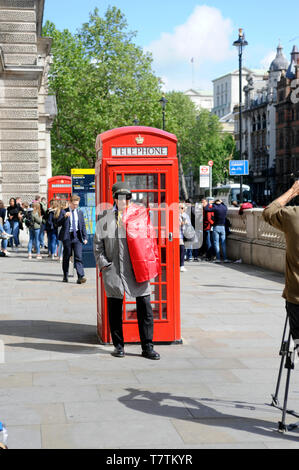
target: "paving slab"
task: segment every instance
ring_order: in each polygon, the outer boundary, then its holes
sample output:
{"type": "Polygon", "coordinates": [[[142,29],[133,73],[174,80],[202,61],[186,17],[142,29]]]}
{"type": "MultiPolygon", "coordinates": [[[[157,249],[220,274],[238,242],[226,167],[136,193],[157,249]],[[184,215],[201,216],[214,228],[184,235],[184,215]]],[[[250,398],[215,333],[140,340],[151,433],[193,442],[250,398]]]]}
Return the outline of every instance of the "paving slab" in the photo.
{"type": "MultiPolygon", "coordinates": [[[[78,286],[73,277],[68,285],[62,284],[61,263],[47,259],[28,261],[24,249],[8,258],[1,258],[0,287],[1,291],[0,340],[4,346],[0,368],[0,419],[8,425],[10,449],[78,449],[293,449],[299,447],[299,429],[283,435],[276,430],[282,413],[271,405],[271,394],[275,392],[280,361],[279,350],[286,315],[284,301],[281,296],[285,279],[282,275],[251,266],[235,264],[216,265],[212,263],[186,263],[187,272],[181,274],[181,319],[183,345],[156,345],[161,357],[161,361],[148,361],[140,356],[140,345],[126,345],[126,358],[120,360],[111,356],[112,345],[100,345],[96,333],[96,274],[94,269],[87,269],[88,284],[78,286]],[[125,426],[126,432],[120,433],[125,426]]],[[[299,411],[299,376],[295,370],[291,378],[289,407],[299,411]]],[[[285,370],[279,398],[282,402],[285,380],[285,370]]],[[[295,422],[296,418],[287,416],[287,424],[295,422]]]]}

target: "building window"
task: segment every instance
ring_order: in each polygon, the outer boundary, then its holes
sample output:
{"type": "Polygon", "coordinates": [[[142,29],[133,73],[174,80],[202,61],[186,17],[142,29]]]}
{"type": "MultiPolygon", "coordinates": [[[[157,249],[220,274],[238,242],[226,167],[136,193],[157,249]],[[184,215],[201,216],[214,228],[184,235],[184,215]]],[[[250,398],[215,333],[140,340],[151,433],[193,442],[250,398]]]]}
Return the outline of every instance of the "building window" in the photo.
{"type": "Polygon", "coordinates": [[[253,129],[252,127],[254,133],[256,130],[256,120],[254,116],[253,121],[253,129]]]}
{"type": "Polygon", "coordinates": [[[266,129],[267,125],[266,114],[264,112],[263,116],[262,127],[264,129],[266,129]]]}
{"type": "Polygon", "coordinates": [[[283,123],[284,121],[284,111],[279,111],[278,116],[278,123],[283,123]]]}
{"type": "Polygon", "coordinates": [[[284,148],[284,138],[283,133],[282,131],[279,135],[279,148],[282,149],[284,148]]]}
{"type": "Polygon", "coordinates": [[[261,117],[262,116],[258,115],[257,122],[257,130],[261,130],[261,117]]]}

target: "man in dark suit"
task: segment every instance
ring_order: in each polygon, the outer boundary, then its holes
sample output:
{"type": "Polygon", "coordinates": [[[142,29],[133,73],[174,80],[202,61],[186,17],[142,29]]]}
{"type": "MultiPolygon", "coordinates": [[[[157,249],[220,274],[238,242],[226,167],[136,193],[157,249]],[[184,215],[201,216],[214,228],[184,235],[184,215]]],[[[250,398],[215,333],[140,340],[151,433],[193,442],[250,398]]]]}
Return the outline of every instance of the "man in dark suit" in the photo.
{"type": "Polygon", "coordinates": [[[76,195],[73,195],[70,200],[69,208],[66,210],[62,210],[58,220],[57,225],[62,227],[58,238],[63,242],[64,251],[63,252],[63,261],[62,265],[64,277],[63,278],[63,282],[68,282],[69,261],[73,250],[74,254],[74,263],[78,277],[77,284],[82,284],[86,282],[82,257],[82,245],[88,244],[87,235],[83,213],[79,208],[80,197],[76,195]]]}

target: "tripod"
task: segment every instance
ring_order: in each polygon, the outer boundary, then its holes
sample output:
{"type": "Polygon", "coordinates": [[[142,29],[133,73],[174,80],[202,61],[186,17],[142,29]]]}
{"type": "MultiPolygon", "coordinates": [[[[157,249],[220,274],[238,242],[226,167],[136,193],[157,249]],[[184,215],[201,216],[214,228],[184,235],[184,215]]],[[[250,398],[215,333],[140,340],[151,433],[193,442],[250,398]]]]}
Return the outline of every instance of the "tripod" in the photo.
{"type": "Polygon", "coordinates": [[[281,346],[280,351],[281,360],[275,394],[272,397],[272,402],[271,406],[278,408],[282,411],[282,420],[278,424],[278,431],[283,433],[296,428],[299,427],[299,423],[293,424],[289,426],[286,425],[286,415],[289,414],[295,417],[299,418],[299,414],[292,410],[288,410],[287,406],[289,391],[291,371],[295,369],[295,357],[297,353],[298,345],[295,345],[292,339],[290,330],[289,321],[289,317],[287,313],[283,334],[281,346]],[[284,398],[284,403],[281,408],[278,398],[281,382],[282,374],[284,366],[287,370],[287,374],[284,398]]]}

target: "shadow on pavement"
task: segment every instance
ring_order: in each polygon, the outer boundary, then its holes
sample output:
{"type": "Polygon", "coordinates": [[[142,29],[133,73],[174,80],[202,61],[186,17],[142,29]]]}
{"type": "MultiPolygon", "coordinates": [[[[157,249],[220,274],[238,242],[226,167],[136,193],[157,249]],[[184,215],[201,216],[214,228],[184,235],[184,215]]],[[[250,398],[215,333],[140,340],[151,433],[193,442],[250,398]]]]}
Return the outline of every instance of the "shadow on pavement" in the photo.
{"type": "Polygon", "coordinates": [[[0,335],[42,339],[49,340],[61,341],[93,345],[99,344],[96,334],[96,327],[93,325],[68,323],[64,322],[36,320],[4,320],[0,322],[0,335]]]}
{"type": "MultiPolygon", "coordinates": [[[[204,403],[213,403],[217,406],[221,406],[227,409],[237,409],[250,411],[257,416],[259,411],[258,406],[265,406],[265,404],[255,405],[237,401],[229,401],[206,398],[201,398],[197,399],[184,396],[178,396],[167,393],[144,391],[132,388],[126,388],[128,394],[119,398],[119,401],[125,406],[136,411],[143,413],[188,421],[207,426],[229,428],[242,432],[257,434],[268,438],[287,439],[291,441],[298,442],[298,435],[282,434],[278,432],[278,418],[276,428],[272,421],[263,420],[256,417],[247,417],[223,413],[204,403]],[[184,416],[180,412],[183,406],[176,406],[175,402],[183,404],[190,413],[190,417],[184,416]],[[169,403],[174,402],[173,406],[169,403]],[[168,402],[163,404],[164,400],[168,402]]],[[[269,409],[269,413],[273,412],[273,408],[269,409]]]]}

